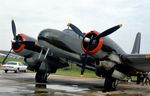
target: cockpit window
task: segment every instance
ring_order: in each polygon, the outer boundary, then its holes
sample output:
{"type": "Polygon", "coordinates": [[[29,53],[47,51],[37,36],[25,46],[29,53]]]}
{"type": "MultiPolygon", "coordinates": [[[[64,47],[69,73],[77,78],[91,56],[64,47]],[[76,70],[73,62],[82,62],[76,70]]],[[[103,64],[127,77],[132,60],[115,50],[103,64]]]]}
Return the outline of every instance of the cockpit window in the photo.
{"type": "Polygon", "coordinates": [[[66,29],[62,31],[62,32],[66,33],[71,36],[75,38],[79,38],[80,36],[72,30],[70,29],[66,29]]]}

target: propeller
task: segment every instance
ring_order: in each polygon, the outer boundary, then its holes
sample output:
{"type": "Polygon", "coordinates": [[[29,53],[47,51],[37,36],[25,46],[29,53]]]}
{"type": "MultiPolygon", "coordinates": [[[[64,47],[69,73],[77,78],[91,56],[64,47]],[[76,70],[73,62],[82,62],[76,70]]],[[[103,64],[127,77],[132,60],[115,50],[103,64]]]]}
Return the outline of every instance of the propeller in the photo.
{"type": "MultiPolygon", "coordinates": [[[[14,36],[15,42],[16,40],[16,28],[14,20],[12,18],[12,23],[11,21],[12,27],[12,31],[14,36]]],[[[2,62],[2,66],[3,65],[8,57],[12,50],[12,46],[9,52],[8,52],[6,56],[2,62]]]]}
{"type": "Polygon", "coordinates": [[[15,42],[16,40],[16,28],[14,20],[12,18],[12,31],[14,38],[15,42]]]}
{"type": "Polygon", "coordinates": [[[2,62],[2,66],[3,65],[8,57],[12,50],[12,47],[9,52],[8,52],[6,56],[2,62]]]}
{"type": "Polygon", "coordinates": [[[81,31],[79,30],[81,29],[79,29],[74,25],[70,23],[68,23],[67,26],[71,27],[73,31],[80,35],[80,36],[84,38],[85,37],[81,31]]]}
{"type": "Polygon", "coordinates": [[[91,45],[93,41],[93,40],[98,39],[99,39],[108,35],[114,32],[120,28],[121,26],[122,28],[122,24],[120,24],[116,26],[110,28],[106,30],[100,34],[95,37],[90,37],[92,38],[85,37],[83,33],[81,32],[79,28],[78,28],[74,25],[70,23],[68,23],[67,26],[71,27],[72,30],[80,36],[83,37],[83,40],[88,43],[85,54],[85,58],[84,56],[82,67],[80,76],[83,77],[84,72],[87,60],[87,56],[90,44],[91,45]]]}
{"type": "Polygon", "coordinates": [[[27,45],[31,45],[32,44],[33,45],[37,43],[38,42],[28,41],[21,41],[17,40],[16,35],[16,28],[14,20],[12,18],[12,31],[14,38],[15,39],[11,41],[14,43],[19,43],[27,45]]]}
{"type": "Polygon", "coordinates": [[[28,45],[32,46],[37,45],[37,42],[31,41],[22,41],[18,42],[13,42],[17,44],[17,43],[20,44],[18,43],[23,44],[24,44],[28,46],[28,45]]]}
{"type": "Polygon", "coordinates": [[[106,30],[94,38],[90,39],[93,40],[98,39],[102,37],[104,37],[114,32],[120,28],[121,26],[122,28],[122,24],[120,24],[118,25],[113,27],[106,30]]]}
{"type": "Polygon", "coordinates": [[[86,50],[86,52],[83,62],[81,72],[80,77],[83,77],[84,72],[87,61],[88,50],[89,48],[89,43],[86,50]]]}
{"type": "MultiPolygon", "coordinates": [[[[16,35],[16,28],[14,20],[12,19],[11,23],[12,27],[12,31],[14,38],[15,42],[17,42],[16,35]]],[[[2,62],[2,66],[3,65],[11,52],[13,48],[12,46],[10,50],[2,62]]]]}
{"type": "MultiPolygon", "coordinates": [[[[14,40],[12,40],[12,43],[19,44],[23,44],[31,46],[37,45],[37,42],[31,41],[21,41],[19,40],[20,38],[17,39],[16,36],[16,26],[14,21],[13,18],[11,22],[13,37],[14,35],[14,40]]],[[[10,50],[2,62],[3,65],[11,52],[13,48],[13,45],[10,50]]]]}

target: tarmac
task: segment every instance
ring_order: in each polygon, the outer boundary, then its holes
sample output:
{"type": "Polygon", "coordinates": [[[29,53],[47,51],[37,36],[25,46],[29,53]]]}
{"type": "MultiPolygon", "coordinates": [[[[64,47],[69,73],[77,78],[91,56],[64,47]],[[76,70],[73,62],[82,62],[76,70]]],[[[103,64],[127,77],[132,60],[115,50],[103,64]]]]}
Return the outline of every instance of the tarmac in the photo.
{"type": "Polygon", "coordinates": [[[47,83],[36,83],[34,79],[35,75],[35,73],[22,73],[24,72],[14,73],[12,72],[4,73],[4,71],[0,70],[0,96],[42,96],[150,96],[150,85],[142,86],[140,85],[136,85],[135,82],[131,82],[129,85],[127,82],[120,82],[116,90],[114,91],[108,92],[104,92],[104,79],[94,78],[85,78],[66,76],[54,75],[50,75],[47,83]]]}

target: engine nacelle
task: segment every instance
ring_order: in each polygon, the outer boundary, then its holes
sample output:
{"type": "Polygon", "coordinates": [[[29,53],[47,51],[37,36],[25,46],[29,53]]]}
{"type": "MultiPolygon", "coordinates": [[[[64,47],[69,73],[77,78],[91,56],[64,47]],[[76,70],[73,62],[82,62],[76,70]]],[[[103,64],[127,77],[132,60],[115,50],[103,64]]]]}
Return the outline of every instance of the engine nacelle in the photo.
{"type": "Polygon", "coordinates": [[[116,64],[114,62],[108,61],[101,61],[100,63],[100,67],[102,67],[106,70],[109,70],[113,68],[116,64]]]}
{"type": "MultiPolygon", "coordinates": [[[[28,49],[26,45],[25,44],[17,43],[13,43],[12,41],[12,47],[14,52],[22,56],[28,56],[33,54],[33,51],[29,50],[28,49]]],[[[36,41],[38,40],[35,40],[35,39],[24,34],[19,34],[16,36],[17,42],[31,41],[37,42],[36,41]]],[[[31,45],[31,47],[32,47],[32,46],[31,45]]]]}
{"type": "Polygon", "coordinates": [[[29,58],[25,58],[24,60],[29,66],[30,70],[38,69],[41,63],[41,61],[39,57],[39,53],[36,53],[32,55],[33,56],[29,58]]]}
{"type": "MultiPolygon", "coordinates": [[[[88,50],[88,54],[92,54],[90,55],[97,53],[102,47],[103,43],[103,39],[101,38],[97,40],[95,40],[93,41],[91,45],[90,45],[88,50]]],[[[86,52],[87,46],[89,42],[88,43],[86,39],[88,38],[95,37],[100,34],[98,33],[100,32],[94,31],[90,31],[92,32],[87,32],[89,33],[85,34],[85,38],[86,36],[87,38],[82,39],[81,46],[83,51],[86,52]]]]}
{"type": "Polygon", "coordinates": [[[90,45],[88,44],[89,42],[85,42],[87,41],[84,39],[88,38],[92,38],[95,37],[100,34],[100,33],[96,31],[92,31],[90,32],[89,32],[86,34],[85,35],[86,38],[84,38],[82,39],[81,46],[82,50],[86,53],[87,50],[86,50],[88,46],[88,45],[89,45],[88,52],[88,54],[89,54],[94,57],[97,58],[102,58],[108,55],[109,54],[104,51],[103,50],[103,39],[101,38],[93,40],[93,41],[90,45]]]}
{"type": "Polygon", "coordinates": [[[119,70],[114,70],[113,74],[112,72],[112,77],[122,80],[123,79],[127,76],[121,72],[117,71],[119,70]]]}

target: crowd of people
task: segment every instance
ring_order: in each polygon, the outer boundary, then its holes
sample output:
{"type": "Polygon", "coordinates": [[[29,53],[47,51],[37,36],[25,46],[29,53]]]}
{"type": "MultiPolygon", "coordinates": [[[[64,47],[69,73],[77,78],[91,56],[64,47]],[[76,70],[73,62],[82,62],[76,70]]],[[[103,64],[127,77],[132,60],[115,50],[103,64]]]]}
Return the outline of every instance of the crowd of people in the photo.
{"type": "Polygon", "coordinates": [[[142,84],[143,86],[149,84],[150,86],[150,72],[143,72],[145,73],[141,72],[137,72],[136,75],[137,73],[137,84],[140,84],[142,81],[142,84]]]}

